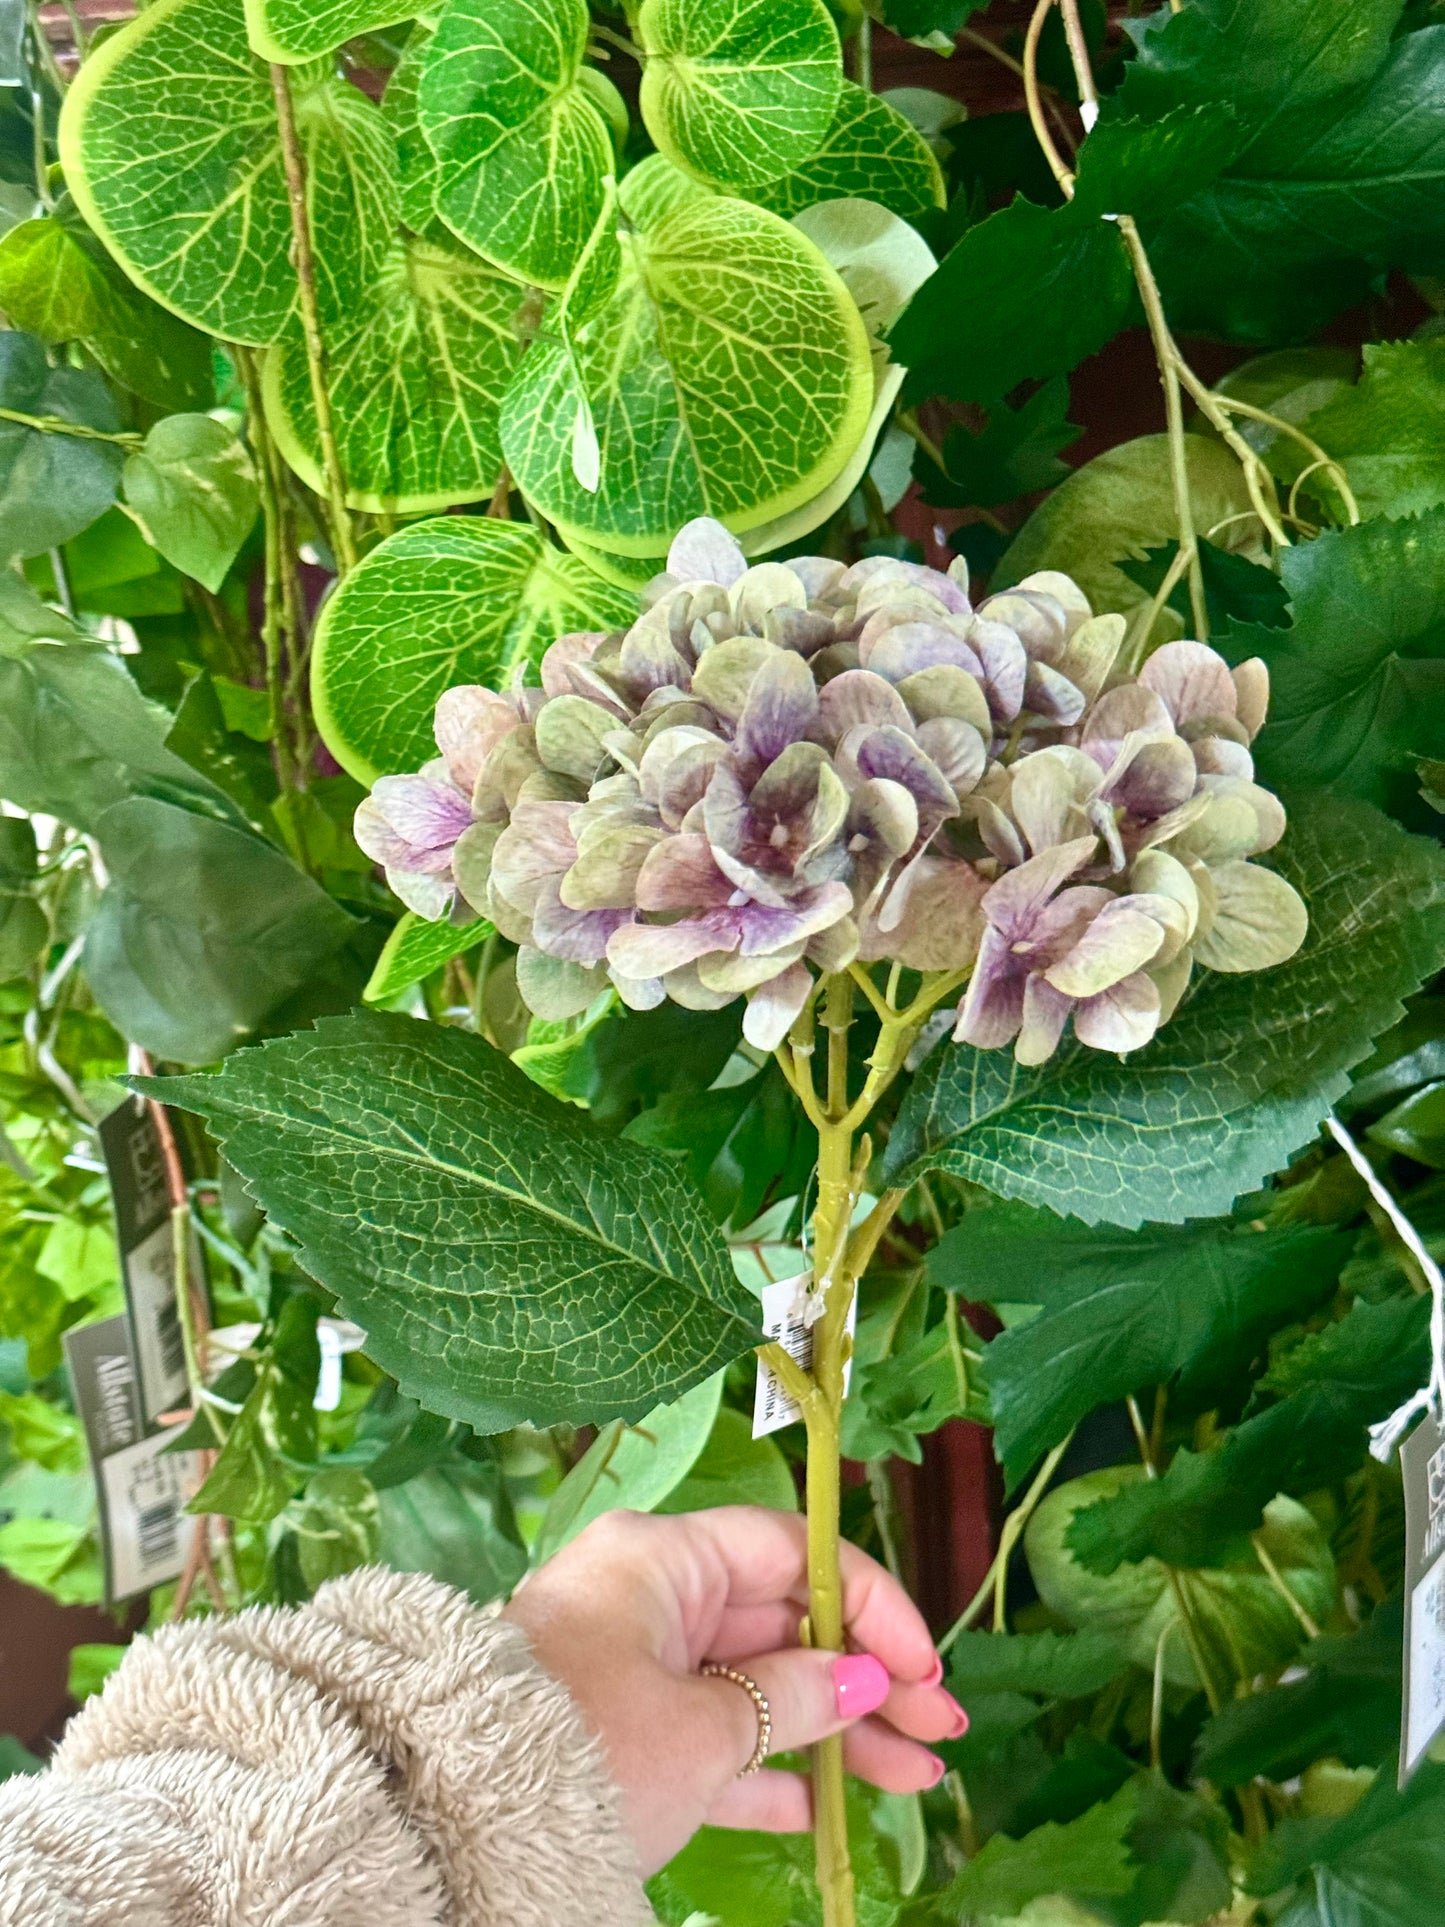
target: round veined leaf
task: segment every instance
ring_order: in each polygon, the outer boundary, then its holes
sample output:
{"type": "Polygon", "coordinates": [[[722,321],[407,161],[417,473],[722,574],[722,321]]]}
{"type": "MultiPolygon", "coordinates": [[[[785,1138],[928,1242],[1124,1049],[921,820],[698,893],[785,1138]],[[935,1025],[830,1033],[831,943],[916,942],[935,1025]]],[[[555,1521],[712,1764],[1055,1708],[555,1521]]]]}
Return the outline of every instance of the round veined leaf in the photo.
{"type": "Polygon", "coordinates": [[[604,579],[620,588],[639,594],[654,576],[664,571],[666,566],[666,553],[650,556],[626,556],[618,555],[589,543],[570,530],[561,533],[565,546],[604,579]]]}
{"type": "Polygon", "coordinates": [[[449,517],[418,523],[386,539],[351,572],[323,608],[313,648],[312,693],[318,724],[328,748],[349,773],[366,783],[380,774],[413,770],[436,754],[431,728],[436,700],[452,684],[476,682],[499,686],[518,663],[537,660],[553,638],[568,631],[610,629],[635,619],[637,599],[598,579],[579,561],[546,545],[532,525],[477,517],[449,517]]]}
{"type": "Polygon", "coordinates": [[[842,278],[868,328],[873,359],[874,399],[868,423],[849,462],[825,489],[790,512],[750,531],[743,544],[748,555],[762,555],[800,540],[841,508],[858,486],[873,457],[875,443],[893,407],[906,370],[890,358],[885,331],[937,265],[933,252],[907,222],[870,200],[834,200],[805,210],[792,223],[820,249],[842,278]]]}
{"type": "MultiPolygon", "coordinates": [[[[327,371],[339,457],[351,506],[375,512],[414,513],[490,497],[501,471],[498,404],[522,350],[511,325],[525,290],[434,227],[432,238],[396,241],[352,333],[328,346],[327,371]]],[[[267,420],[288,463],[313,489],[324,493],[323,469],[304,343],[295,330],[265,358],[264,387],[267,420]]]]}
{"type": "Polygon", "coordinates": [[[825,140],[843,80],[838,33],[822,0],[643,0],[636,29],[649,58],[643,72],[640,104],[644,120],[659,150],[679,166],[714,186],[756,188],[783,177],[806,161],[825,140]]]}
{"type": "Polygon", "coordinates": [[[348,40],[413,17],[415,4],[398,4],[396,0],[245,0],[246,25],[250,44],[260,59],[289,65],[328,53],[348,40]]]}
{"type": "Polygon", "coordinates": [[[614,168],[612,135],[592,90],[580,78],[591,18],[583,0],[453,0],[422,57],[417,106],[421,128],[440,165],[436,212],[463,241],[505,270],[548,289],[563,287],[602,209],[604,179],[614,168]]]}
{"type": "MultiPolygon", "coordinates": [[[[60,151],[68,185],[89,224],[134,281],[163,305],[209,334],[264,346],[281,335],[296,301],[296,278],[289,259],[292,230],[270,76],[249,48],[240,0],[155,0],[140,16],[96,49],[70,87],[60,121],[60,151]]],[[[324,322],[353,313],[390,242],[397,216],[396,168],[391,133],[377,110],[359,90],[321,65],[292,75],[295,116],[304,151],[319,305],[324,322]]]]}
{"type": "Polygon", "coordinates": [[[438,178],[438,164],[420,129],[418,96],[423,60],[433,35],[419,26],[409,39],[401,57],[387,81],[381,104],[382,112],[395,137],[400,194],[400,217],[403,224],[419,234],[438,226],[435,210],[435,194],[438,178]]]}
{"type": "Polygon", "coordinates": [[[845,78],[832,122],[819,149],[792,173],[756,192],[759,203],[788,218],[820,202],[851,197],[872,201],[903,217],[914,217],[947,202],[940,162],[926,139],[896,107],[845,78]]]}
{"type": "MultiPolygon", "coordinates": [[[[740,533],[786,513],[827,486],[851,458],[865,430],[874,398],[867,331],[843,282],[807,238],[771,214],[741,201],[703,195],[676,203],[650,226],[621,235],[621,268],[610,298],[573,333],[571,352],[555,330],[536,339],[502,405],[502,449],[519,487],[568,537],[627,556],[658,556],[685,521],[710,514],[740,533]],[[573,470],[573,429],[581,404],[589,405],[600,455],[598,489],[583,489],[573,470]]],[[[623,213],[636,218],[623,182],[623,213]]]]}

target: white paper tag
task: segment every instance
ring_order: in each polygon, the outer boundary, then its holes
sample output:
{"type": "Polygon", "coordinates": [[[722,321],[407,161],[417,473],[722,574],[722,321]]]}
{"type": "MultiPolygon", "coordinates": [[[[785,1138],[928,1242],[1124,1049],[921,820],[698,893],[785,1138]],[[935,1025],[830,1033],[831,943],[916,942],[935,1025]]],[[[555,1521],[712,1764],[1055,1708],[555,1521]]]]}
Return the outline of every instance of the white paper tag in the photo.
{"type": "Polygon", "coordinates": [[[1405,1619],[1403,1711],[1399,1782],[1402,1788],[1445,1726],[1445,1432],[1428,1412],[1402,1449],[1401,1458],[1406,1514],[1406,1566],[1407,1610],[1405,1619]]]}
{"type": "Polygon", "coordinates": [[[196,1453],[165,1453],[168,1435],[162,1431],[101,1460],[100,1470],[107,1531],[109,1597],[120,1601],[176,1578],[183,1568],[197,1520],[182,1510],[199,1477],[196,1453]]]}
{"type": "MultiPolygon", "coordinates": [[[[767,1339],[780,1343],[802,1369],[811,1371],[815,1328],[803,1316],[811,1274],[805,1273],[764,1286],[761,1295],[762,1328],[767,1339]]],[[[789,1426],[801,1417],[801,1409],[765,1361],[759,1358],[752,1437],[760,1438],[789,1426]]],[[[848,1326],[850,1337],[856,1329],[857,1297],[856,1289],[849,1309],[848,1326]]],[[[851,1381],[851,1357],[844,1373],[844,1396],[851,1381]]]]}

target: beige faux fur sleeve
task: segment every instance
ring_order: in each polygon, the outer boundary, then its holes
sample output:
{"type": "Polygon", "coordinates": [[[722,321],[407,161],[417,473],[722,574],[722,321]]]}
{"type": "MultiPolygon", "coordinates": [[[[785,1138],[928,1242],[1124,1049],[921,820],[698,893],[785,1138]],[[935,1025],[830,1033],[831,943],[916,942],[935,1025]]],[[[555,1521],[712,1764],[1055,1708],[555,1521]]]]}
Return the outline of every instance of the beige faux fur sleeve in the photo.
{"type": "Polygon", "coordinates": [[[253,1609],[228,1620],[191,1621],[137,1642],[103,1692],[75,1717],[47,1773],[0,1786],[0,1927],[636,1927],[651,1920],[601,1751],[563,1687],[534,1662],[521,1631],[426,1577],[366,1569],[326,1586],[300,1611],[253,1609]]]}

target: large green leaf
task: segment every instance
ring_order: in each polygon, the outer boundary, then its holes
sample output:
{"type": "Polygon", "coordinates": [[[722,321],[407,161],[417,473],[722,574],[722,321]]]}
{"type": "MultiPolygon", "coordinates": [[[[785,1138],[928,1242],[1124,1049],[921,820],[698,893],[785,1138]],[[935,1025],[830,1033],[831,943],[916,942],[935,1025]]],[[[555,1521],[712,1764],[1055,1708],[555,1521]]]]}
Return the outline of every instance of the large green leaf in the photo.
{"type": "Polygon", "coordinates": [[[975,433],[960,423],[951,424],[944,435],[942,468],[918,448],[912,466],[926,502],[938,507],[993,506],[1065,481],[1071,472],[1057,455],[1080,437],[1081,428],[1068,420],[1069,397],[1067,379],[1060,377],[1043,384],[1015,410],[1002,401],[990,404],[986,426],[975,433]]]}
{"type": "Polygon", "coordinates": [[[163,418],[149,431],[142,449],[128,458],[123,474],[124,496],[149,542],[175,566],[217,592],[255,521],[259,500],[253,465],[247,447],[227,425],[205,414],[179,414],[163,418]]]}
{"type": "Polygon", "coordinates": [[[1237,627],[1223,632],[1219,645],[1234,661],[1258,653],[1270,668],[1272,688],[1269,722],[1256,743],[1262,781],[1328,788],[1333,795],[1360,796],[1406,814],[1415,795],[1414,756],[1445,756],[1445,508],[1402,522],[1379,520],[1324,534],[1281,554],[1280,571],[1294,611],[1290,628],[1237,627]]]}
{"type": "Polygon", "coordinates": [[[643,72],[640,109],[658,149],[679,167],[717,188],[756,188],[781,178],[809,159],[826,140],[843,78],[837,29],[823,0],[642,0],[636,28],[648,56],[643,72]]]}
{"type": "Polygon", "coordinates": [[[162,408],[192,409],[209,407],[214,395],[210,345],[206,338],[152,301],[125,276],[80,221],[67,192],[51,215],[14,226],[0,242],[0,305],[13,327],[30,330],[49,342],[83,340],[106,371],[121,384],[162,408]]]}
{"type": "MultiPolygon", "coordinates": [[[[222,792],[164,746],[170,719],[145,699],[117,657],[101,645],[79,640],[22,642],[5,636],[0,602],[0,795],[23,809],[55,815],[82,830],[93,833],[102,811],[138,789],[181,797],[195,807],[242,821],[222,792]]],[[[38,616],[63,634],[70,625],[30,597],[38,616]]],[[[29,594],[17,583],[12,593],[29,594]]]]}
{"type": "Polygon", "coordinates": [[[454,683],[480,682],[499,687],[516,665],[535,661],[557,634],[626,624],[636,616],[636,599],[600,580],[583,563],[548,546],[529,523],[454,517],[418,523],[390,537],[364,558],[325,605],[315,638],[312,691],[318,722],[332,755],[359,780],[369,783],[378,773],[412,770],[433,756],[432,721],[437,698],[454,683]]]}
{"type": "Polygon", "coordinates": [[[1289,1371],[1277,1384],[1288,1396],[1234,1428],[1214,1450],[1200,1455],[1181,1448],[1163,1478],[1133,1488],[1074,1519],[1068,1544],[1092,1572],[1114,1573],[1122,1562],[1156,1556],[1176,1565],[1201,1565],[1225,1556],[1242,1534],[1254,1530],[1274,1493],[1310,1494],[1357,1468],[1366,1450],[1366,1427],[1401,1405],[1428,1376],[1428,1301],[1411,1298],[1374,1306],[1360,1301],[1350,1315],[1285,1356],[1289,1371]]]}
{"type": "Polygon", "coordinates": [[[718,1414],[722,1391],[722,1376],[719,1372],[677,1400],[657,1407],[633,1428],[616,1421],[606,1427],[564,1479],[549,1502],[535,1549],[539,1561],[549,1558],[606,1511],[620,1507],[645,1513],[656,1509],[684,1479],[706,1446],[718,1414]]]}
{"type": "MultiPolygon", "coordinates": [[[[1067,477],[1029,517],[997,564],[992,580],[1003,586],[1041,569],[1057,569],[1075,578],[1097,612],[1126,612],[1149,599],[1147,592],[1117,565],[1127,558],[1144,559],[1150,550],[1178,537],[1169,481],[1168,438],[1161,434],[1137,438],[1105,451],[1067,477]]],[[[1192,435],[1186,439],[1186,460],[1197,525],[1201,530],[1229,522],[1219,533],[1223,546],[1252,538],[1251,523],[1237,519],[1250,508],[1239,462],[1221,443],[1192,435]]]]}
{"type": "Polygon", "coordinates": [[[1270,120],[1371,77],[1383,59],[1401,10],[1399,0],[1271,0],[1264,6],[1248,0],[1192,0],[1183,17],[1156,12],[1134,29],[1140,51],[1129,72],[1124,94],[1137,110],[1163,111],[1206,93],[1229,99],[1270,120]]]}
{"type": "Polygon", "coordinates": [[[1083,1219],[1130,1225],[1219,1214],[1307,1142],[1375,1038],[1401,1016],[1401,1000],[1445,962],[1445,858],[1433,844],[1406,835],[1368,806],[1324,797],[1297,800],[1277,866],[1301,893],[1310,911],[1310,933],[1298,955],[1272,971],[1231,977],[1209,975],[1150,1045],[1123,1061],[1070,1043],[1038,1070],[1024,1069],[1006,1052],[983,1052],[946,1042],[936,1049],[905,1099],[885,1157],[893,1182],[936,1165],[1001,1194],[1083,1219]]]}
{"type": "Polygon", "coordinates": [[[585,0],[452,0],[422,56],[417,107],[422,131],[440,164],[436,211],[462,240],[509,273],[549,289],[563,287],[603,207],[603,178],[615,169],[612,136],[593,84],[611,85],[583,67],[590,22],[585,0]]]}
{"type": "MultiPolygon", "coordinates": [[[[1129,1505],[1142,1490],[1156,1486],[1136,1463],[1086,1474],[1050,1491],[1031,1519],[1024,1535],[1029,1567],[1041,1597],[1050,1610],[1084,1631],[1107,1631],[1125,1642],[1132,1663],[1152,1672],[1165,1628],[1173,1627],[1164,1647],[1164,1673],[1176,1685],[1198,1686],[1196,1653],[1177,1625],[1181,1599],[1205,1665],[1216,1679],[1237,1680],[1285,1665],[1303,1641],[1294,1610],[1265,1569],[1248,1537],[1240,1533],[1209,1563],[1171,1572],[1161,1558],[1146,1553],[1101,1575],[1079,1550],[1084,1525],[1129,1505]]],[[[1252,1520],[1259,1542],[1297,1601],[1318,1620],[1327,1616],[1335,1601],[1338,1581],[1326,1534],[1305,1506],[1281,1495],[1252,1520]]]]}
{"type": "MultiPolygon", "coordinates": [[[[1257,68],[1266,86],[1275,77],[1275,90],[1264,105],[1244,99],[1250,144],[1222,175],[1149,232],[1149,248],[1174,325],[1226,333],[1237,339],[1275,341],[1311,332],[1341,308],[1364,298],[1381,271],[1392,266],[1432,273],[1445,235],[1445,26],[1405,34],[1390,45],[1377,71],[1352,86],[1321,94],[1331,65],[1312,58],[1311,33],[1304,34],[1285,80],[1257,68]]],[[[1336,44],[1354,45],[1338,74],[1369,72],[1369,53],[1382,51],[1382,16],[1399,10],[1372,0],[1342,26],[1340,0],[1314,10],[1322,30],[1334,26],[1336,44]]],[[[1212,64],[1201,61],[1192,85],[1213,92],[1217,84],[1212,64]]],[[[1174,30],[1170,21],[1159,38],[1165,45],[1174,30]]]]}
{"type": "Polygon", "coordinates": [[[397,1016],[360,1011],[228,1060],[217,1077],[153,1081],[156,1094],[200,1113],[273,1221],[298,1241],[302,1262],[368,1331],[370,1355],[428,1407],[492,1432],[517,1424],[641,1419],[661,1398],[677,1398],[757,1342],[755,1299],[736,1281],[727,1249],[672,1160],[603,1136],[575,1110],[548,1098],[501,1054],[474,1035],[397,1016]]]}
{"type": "Polygon", "coordinates": [[[416,7],[393,0],[245,0],[246,25],[251,46],[261,60],[289,64],[326,54],[348,40],[410,18],[416,7]]]}
{"type": "MultiPolygon", "coordinates": [[[[502,469],[497,407],[521,351],[512,324],[525,291],[435,230],[430,238],[397,240],[347,332],[337,331],[328,348],[327,371],[340,462],[351,507],[410,515],[491,496],[502,469]]],[[[293,334],[267,357],[264,388],[268,421],[288,462],[314,490],[324,493],[323,468],[304,342],[293,334]]]]}
{"type": "Polygon", "coordinates": [[[527,1569],[527,1555],[517,1536],[501,1468],[494,1460],[453,1454],[398,1484],[387,1486],[379,1492],[380,1522],[379,1560],[392,1570],[426,1572],[469,1595],[479,1605],[510,1593],[527,1569]]]}
{"type": "Polygon", "coordinates": [[[790,1465],[772,1438],[753,1438],[750,1416],[725,1406],[718,1413],[711,1435],[687,1474],[655,1508],[659,1513],[684,1513],[721,1505],[747,1504],[797,1511],[798,1497],[790,1465]]]}
{"type": "Polygon", "coordinates": [[[1252,1873],[1250,1889],[1276,1891],[1302,1876],[1304,1892],[1275,1917],[1275,1927],[1436,1927],[1440,1896],[1445,1889],[1445,1768],[1428,1762],[1401,1793],[1389,1772],[1382,1773],[1360,1803],[1321,1834],[1317,1828],[1282,1829],[1252,1873]]]}
{"type": "Polygon", "coordinates": [[[944,204],[945,192],[941,168],[930,144],[894,105],[850,81],[843,80],[833,118],[820,145],[793,173],[754,192],[758,202],[786,218],[821,201],[854,197],[872,201],[903,217],[915,217],[944,204]]]}
{"type": "MultiPolygon", "coordinates": [[[[873,403],[873,375],[866,328],[842,281],[812,243],[788,223],[748,203],[699,193],[640,208],[623,186],[623,210],[643,225],[620,235],[621,265],[610,295],[566,340],[551,327],[532,345],[502,406],[502,444],[511,472],[528,499],[565,532],[625,555],[658,555],[685,521],[710,514],[740,533],[785,514],[825,488],[843,470],[865,432],[873,403]],[[574,472],[574,430],[581,410],[589,409],[600,453],[600,485],[590,492],[574,472]]],[[[646,184],[658,184],[660,162],[646,184]]]]}
{"type": "Polygon", "coordinates": [[[274,846],[230,825],[149,796],[132,796],[112,805],[94,823],[110,879],[86,932],[83,968],[96,999],[124,1036],[160,1058],[205,1063],[237,1045],[339,949],[355,927],[354,920],[274,846]]]}
{"type": "Polygon", "coordinates": [[[1103,120],[1081,148],[1076,195],[1059,209],[1040,208],[1022,196],[966,231],[891,332],[895,352],[909,367],[905,395],[989,401],[1007,393],[1021,381],[1064,373],[1111,338],[1136,306],[1132,271],[1116,224],[1103,216],[1122,211],[1142,216],[1187,194],[1218,171],[1239,143],[1231,116],[1209,107],[1185,110],[1154,123],[1115,118],[1103,120]]]}
{"type": "MultiPolygon", "coordinates": [[[[296,302],[296,277],[289,258],[292,230],[271,79],[250,49],[240,0],[160,0],[94,50],[66,95],[59,142],[68,186],[90,225],[138,286],[193,325],[232,340],[265,346],[282,335],[296,302]]],[[[296,120],[304,154],[319,303],[324,323],[350,320],[378,269],[398,214],[398,193],[392,137],[375,106],[325,62],[292,74],[296,120]]]]}
{"type": "Polygon", "coordinates": [[[1155,1385],[1172,1384],[1185,1395],[1206,1398],[1248,1368],[1275,1327],[1314,1309],[1332,1294],[1353,1237],[1306,1225],[1264,1230],[1227,1224],[1146,1227],[1136,1232],[1086,1227],[1046,1212],[1010,1205],[969,1212],[929,1256],[932,1277],[972,1301],[1038,1304],[1040,1315],[1004,1329],[988,1346],[986,1368],[997,1451],[1012,1486],[1089,1411],[1155,1385]]]}
{"type": "Polygon", "coordinates": [[[1081,1897],[1124,1894],[1133,1886],[1137,1871],[1127,1838],[1138,1809],[1138,1791],[1130,1782],[1111,1798],[1064,1825],[1050,1821],[1016,1840],[998,1833],[963,1867],[944,1891],[930,1899],[924,1917],[938,1922],[1018,1914],[1034,1900],[1062,1893],[1081,1897]]]}
{"type": "MultiPolygon", "coordinates": [[[[116,443],[33,429],[10,420],[0,420],[0,559],[30,556],[65,542],[95,521],[115,498],[124,451],[116,443]]],[[[53,417],[112,434],[120,427],[115,405],[103,380],[94,371],[50,367],[41,343],[31,334],[9,330],[0,335],[0,406],[38,417],[53,417]]]]}
{"type": "MultiPolygon", "coordinates": [[[[1401,517],[1420,513],[1445,503],[1445,337],[1437,335],[1416,341],[1365,345],[1363,372],[1357,386],[1343,391],[1307,418],[1308,433],[1342,463],[1363,514],[1401,517]]],[[[1317,473],[1312,481],[1319,491],[1329,487],[1325,478],[1317,473]]]]}

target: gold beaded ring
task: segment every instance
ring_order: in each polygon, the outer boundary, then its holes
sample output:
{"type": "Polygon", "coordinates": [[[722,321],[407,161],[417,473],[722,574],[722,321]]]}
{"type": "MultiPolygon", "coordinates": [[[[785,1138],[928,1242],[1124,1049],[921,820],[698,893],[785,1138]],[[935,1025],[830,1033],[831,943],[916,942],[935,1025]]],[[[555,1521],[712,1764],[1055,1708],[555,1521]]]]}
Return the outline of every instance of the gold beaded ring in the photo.
{"type": "Polygon", "coordinates": [[[758,1732],[757,1742],[751,1757],[738,1773],[739,1778],[751,1776],[761,1769],[770,1754],[772,1739],[772,1714],[768,1699],[756,1682],[748,1675],[730,1666],[714,1662],[707,1662],[700,1667],[700,1676],[725,1679],[738,1686],[747,1694],[753,1705],[757,1716],[758,1732]]]}

